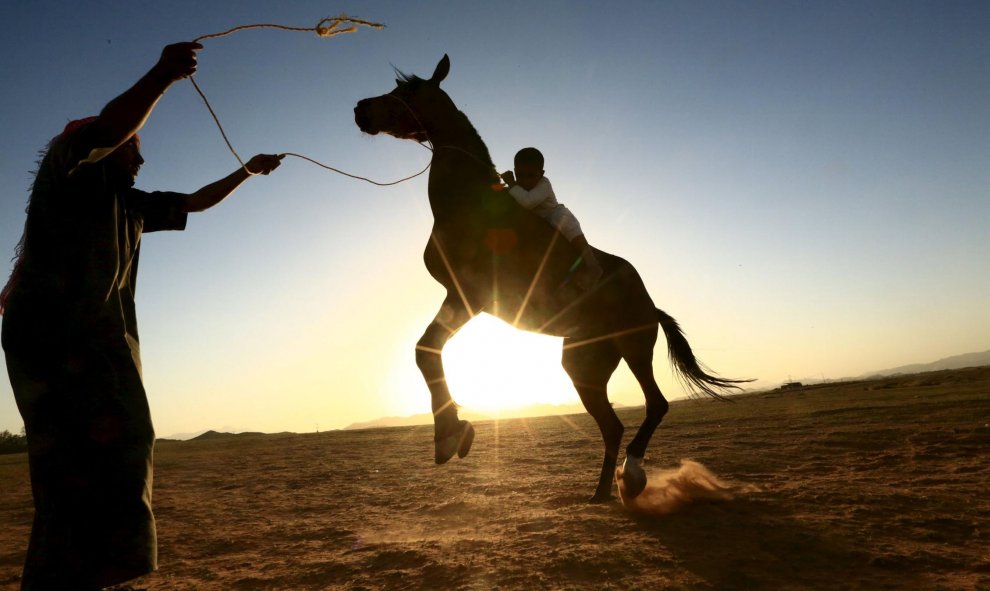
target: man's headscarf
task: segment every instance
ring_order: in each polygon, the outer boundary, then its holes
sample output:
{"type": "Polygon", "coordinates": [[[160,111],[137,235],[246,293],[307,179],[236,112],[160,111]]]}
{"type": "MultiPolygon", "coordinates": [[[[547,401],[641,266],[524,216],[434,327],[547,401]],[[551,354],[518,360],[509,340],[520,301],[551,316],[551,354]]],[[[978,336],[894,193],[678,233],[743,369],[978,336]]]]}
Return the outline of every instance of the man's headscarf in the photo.
{"type": "Polygon", "coordinates": [[[97,120],[98,116],[91,116],[68,122],[61,133],[57,138],[63,138],[71,136],[85,125],[93,122],[97,120]]]}
{"type": "MultiPolygon", "coordinates": [[[[15,249],[15,256],[16,260],[8,281],[0,293],[0,317],[4,313],[8,299],[20,276],[25,254],[25,243],[26,229],[15,249]]],[[[68,138],[80,130],[84,126],[97,120],[97,115],[69,121],[62,132],[53,139],[53,142],[57,140],[68,138]]],[[[133,137],[138,138],[137,133],[133,137]]]]}
{"type": "MultiPolygon", "coordinates": [[[[97,116],[91,116],[79,119],[68,122],[62,132],[53,139],[63,139],[74,134],[84,126],[95,121],[100,117],[97,116]]],[[[136,133],[132,136],[140,141],[139,135],[136,133]]]]}

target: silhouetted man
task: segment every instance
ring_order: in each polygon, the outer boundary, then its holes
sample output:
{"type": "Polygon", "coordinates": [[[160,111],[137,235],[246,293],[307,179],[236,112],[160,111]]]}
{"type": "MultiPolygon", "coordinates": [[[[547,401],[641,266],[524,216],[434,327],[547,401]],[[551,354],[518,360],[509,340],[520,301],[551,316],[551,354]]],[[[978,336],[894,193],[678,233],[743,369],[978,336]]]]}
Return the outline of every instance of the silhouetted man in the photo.
{"type": "Polygon", "coordinates": [[[142,378],[134,295],[141,236],[144,232],[185,229],[187,214],[215,206],[252,174],[268,174],[280,165],[280,156],[256,155],[241,169],[193,193],[145,192],[132,188],[143,160],[137,133],[171,84],[195,73],[198,43],[179,43],[165,47],[157,64],[132,87],[106,105],[99,116],[70,122],[50,143],[36,174],[14,271],[0,298],[3,349],[16,402],[25,423],[35,513],[22,583],[22,590],[91,590],[121,583],[157,569],[156,534],[151,499],[154,434],[142,378]]]}

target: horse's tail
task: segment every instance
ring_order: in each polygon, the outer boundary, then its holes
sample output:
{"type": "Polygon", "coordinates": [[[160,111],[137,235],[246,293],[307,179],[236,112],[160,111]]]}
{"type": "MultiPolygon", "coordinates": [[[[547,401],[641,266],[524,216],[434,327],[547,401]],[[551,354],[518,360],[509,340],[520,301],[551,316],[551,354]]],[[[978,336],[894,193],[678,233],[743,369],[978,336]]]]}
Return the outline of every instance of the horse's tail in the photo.
{"type": "Polygon", "coordinates": [[[697,360],[688,342],[676,320],[662,310],[656,309],[657,316],[666,338],[669,356],[677,376],[693,394],[701,393],[720,400],[726,400],[725,395],[731,391],[740,389],[739,384],[754,381],[750,379],[731,379],[718,377],[710,374],[710,370],[697,360]]]}

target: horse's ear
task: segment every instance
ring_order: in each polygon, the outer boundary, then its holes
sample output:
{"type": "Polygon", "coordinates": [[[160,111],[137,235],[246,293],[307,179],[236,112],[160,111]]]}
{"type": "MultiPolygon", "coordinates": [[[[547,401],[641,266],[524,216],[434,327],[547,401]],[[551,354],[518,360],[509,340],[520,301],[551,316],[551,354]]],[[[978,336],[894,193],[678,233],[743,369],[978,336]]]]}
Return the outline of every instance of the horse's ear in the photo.
{"type": "Polygon", "coordinates": [[[446,53],[438,64],[431,78],[431,82],[438,85],[445,79],[449,72],[450,68],[450,61],[448,56],[446,53]]]}

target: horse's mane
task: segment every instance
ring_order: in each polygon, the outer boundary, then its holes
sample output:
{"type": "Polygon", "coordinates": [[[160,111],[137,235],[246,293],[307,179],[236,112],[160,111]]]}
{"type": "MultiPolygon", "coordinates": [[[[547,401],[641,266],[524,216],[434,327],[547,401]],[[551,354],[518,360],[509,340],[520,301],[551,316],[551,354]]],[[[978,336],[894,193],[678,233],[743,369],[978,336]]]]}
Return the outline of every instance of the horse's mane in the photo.
{"type": "Polygon", "coordinates": [[[466,139],[474,140],[479,148],[480,153],[471,153],[471,155],[476,157],[480,162],[497,174],[497,171],[487,146],[469,119],[462,111],[458,110],[456,115],[462,125],[466,135],[466,139]]]}
{"type": "Polygon", "coordinates": [[[399,81],[403,83],[416,83],[425,81],[420,76],[407,74],[398,69],[393,66],[396,75],[399,81]]]}

